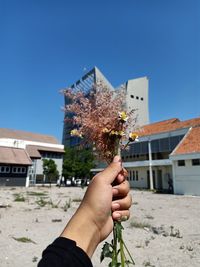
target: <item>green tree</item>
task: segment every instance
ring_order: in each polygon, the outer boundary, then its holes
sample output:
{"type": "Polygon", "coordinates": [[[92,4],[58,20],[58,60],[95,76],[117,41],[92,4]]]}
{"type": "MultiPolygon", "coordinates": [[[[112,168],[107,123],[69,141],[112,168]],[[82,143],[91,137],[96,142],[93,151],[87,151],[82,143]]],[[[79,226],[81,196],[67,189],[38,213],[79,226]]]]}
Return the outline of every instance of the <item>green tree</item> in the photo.
{"type": "Polygon", "coordinates": [[[51,184],[54,179],[55,181],[57,180],[59,176],[59,171],[58,173],[56,162],[55,164],[54,160],[50,159],[43,159],[43,172],[45,179],[47,179],[49,182],[51,187],[51,184]]]}
{"type": "Polygon", "coordinates": [[[63,165],[63,173],[64,177],[69,179],[72,177],[78,178],[77,177],[84,179],[85,177],[90,178],[91,174],[90,170],[95,166],[94,161],[94,156],[91,148],[87,148],[73,147],[74,148],[65,147],[65,151],[63,165]]]}

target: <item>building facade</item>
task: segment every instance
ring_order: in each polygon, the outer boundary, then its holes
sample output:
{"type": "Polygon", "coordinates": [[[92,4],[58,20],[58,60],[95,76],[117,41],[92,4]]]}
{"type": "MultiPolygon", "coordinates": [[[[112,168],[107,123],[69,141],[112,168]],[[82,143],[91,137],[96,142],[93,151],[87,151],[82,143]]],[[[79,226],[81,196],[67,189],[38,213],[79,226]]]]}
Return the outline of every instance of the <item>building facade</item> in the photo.
{"type": "Polygon", "coordinates": [[[181,121],[178,119],[172,119],[144,126],[139,133],[139,142],[131,144],[128,151],[122,151],[122,158],[124,162],[124,166],[128,171],[129,175],[128,177],[131,187],[136,188],[156,189],[162,192],[173,192],[176,194],[183,194],[200,195],[200,117],[185,121],[181,121]]]}
{"type": "Polygon", "coordinates": [[[126,92],[126,101],[125,99],[126,106],[126,110],[128,111],[132,111],[130,110],[135,109],[135,114],[137,118],[136,124],[140,127],[144,125],[149,124],[149,117],[148,92],[149,84],[148,79],[147,77],[143,77],[141,78],[140,78],[129,80],[124,84],[126,92]]]}
{"type": "MultiPolygon", "coordinates": [[[[157,191],[177,194],[196,195],[200,196],[200,117],[191,120],[181,121],[176,118],[146,125],[138,132],[139,137],[139,141],[130,145],[128,150],[122,150],[121,154],[124,166],[128,172],[128,178],[131,188],[152,189],[152,190],[156,189],[157,191]]],[[[101,171],[106,165],[90,170],[94,173],[101,171]]]]}
{"type": "Polygon", "coordinates": [[[184,137],[182,141],[171,154],[170,157],[172,161],[172,166],[174,177],[174,193],[179,194],[200,195],[200,127],[198,123],[195,127],[190,127],[187,133],[184,137]]]}
{"type": "MultiPolygon", "coordinates": [[[[58,143],[58,142],[54,137],[50,136],[15,130],[0,128],[0,186],[26,186],[48,182],[45,178],[43,172],[43,159],[52,159],[56,163],[58,172],[60,177],[62,174],[62,167],[64,150],[64,146],[58,143]]],[[[58,178],[56,176],[53,182],[55,182],[58,178]]]]}

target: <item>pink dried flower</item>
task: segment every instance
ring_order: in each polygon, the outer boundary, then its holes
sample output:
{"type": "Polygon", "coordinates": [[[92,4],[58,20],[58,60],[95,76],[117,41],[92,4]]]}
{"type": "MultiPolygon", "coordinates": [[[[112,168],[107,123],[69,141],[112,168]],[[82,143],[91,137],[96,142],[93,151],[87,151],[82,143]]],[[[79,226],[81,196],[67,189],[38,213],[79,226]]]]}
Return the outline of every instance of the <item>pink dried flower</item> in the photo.
{"type": "Polygon", "coordinates": [[[68,112],[74,114],[73,119],[73,124],[78,128],[78,132],[84,136],[84,141],[89,143],[95,146],[99,158],[110,162],[117,153],[120,144],[125,136],[125,133],[128,126],[130,126],[134,111],[128,113],[124,110],[125,102],[125,90],[123,89],[116,91],[112,91],[108,89],[104,84],[98,83],[90,93],[86,95],[81,91],[76,91],[72,89],[68,89],[64,91],[65,96],[67,96],[69,100],[69,104],[65,107],[65,112],[68,112]]]}

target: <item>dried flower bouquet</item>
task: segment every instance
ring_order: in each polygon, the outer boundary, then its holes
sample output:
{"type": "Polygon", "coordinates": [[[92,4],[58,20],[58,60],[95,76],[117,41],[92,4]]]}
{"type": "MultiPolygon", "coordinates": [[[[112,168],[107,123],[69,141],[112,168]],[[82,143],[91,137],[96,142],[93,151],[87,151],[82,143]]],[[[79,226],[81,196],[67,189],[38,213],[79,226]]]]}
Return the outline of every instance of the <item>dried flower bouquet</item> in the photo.
{"type": "MultiPolygon", "coordinates": [[[[66,118],[67,122],[73,123],[75,128],[71,131],[71,135],[83,138],[83,142],[93,146],[96,154],[100,160],[104,160],[108,163],[112,162],[114,156],[120,153],[120,149],[125,149],[129,143],[137,140],[137,134],[128,131],[135,126],[134,110],[128,113],[124,110],[125,104],[125,92],[124,87],[116,91],[111,91],[108,87],[101,83],[97,83],[89,93],[82,91],[76,91],[69,88],[63,91],[64,95],[69,99],[69,103],[65,108],[65,112],[72,114],[71,118],[66,118]]],[[[111,244],[106,242],[103,247],[101,257],[101,261],[106,257],[111,258],[111,262],[109,263],[109,267],[128,266],[135,263],[125,244],[122,235],[123,226],[122,226],[121,222],[114,222],[113,237],[111,244]]]]}

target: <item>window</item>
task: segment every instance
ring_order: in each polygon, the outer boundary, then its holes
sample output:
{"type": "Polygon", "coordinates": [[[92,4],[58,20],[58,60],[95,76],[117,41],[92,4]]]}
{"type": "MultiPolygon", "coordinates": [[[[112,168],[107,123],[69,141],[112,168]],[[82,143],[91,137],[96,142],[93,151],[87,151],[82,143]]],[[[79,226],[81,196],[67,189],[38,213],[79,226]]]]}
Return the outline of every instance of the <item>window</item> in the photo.
{"type": "Polygon", "coordinates": [[[136,181],[140,180],[138,178],[138,171],[136,171],[136,181]]]}
{"type": "Polygon", "coordinates": [[[136,99],[139,99],[138,95],[137,97],[136,95],[136,99]]]}
{"type": "Polygon", "coordinates": [[[141,142],[140,148],[140,152],[141,154],[145,154],[148,153],[148,142],[141,142]]]}
{"type": "Polygon", "coordinates": [[[135,179],[135,171],[133,171],[132,176],[134,182],[135,179]]]}
{"type": "Polygon", "coordinates": [[[131,95],[131,98],[134,98],[134,95],[131,95]]]}
{"type": "Polygon", "coordinates": [[[144,100],[142,96],[141,99],[142,102],[144,100]]]}
{"type": "Polygon", "coordinates": [[[192,159],[192,164],[193,166],[197,166],[200,165],[200,159],[192,159]]]}
{"type": "Polygon", "coordinates": [[[26,168],[24,167],[21,168],[21,173],[25,173],[26,172],[26,168]]]}
{"type": "Polygon", "coordinates": [[[13,167],[12,170],[13,173],[26,173],[26,167],[13,167]]]}
{"type": "Polygon", "coordinates": [[[160,145],[160,151],[158,152],[163,152],[170,151],[169,144],[169,138],[161,138],[163,139],[159,139],[159,144],[160,142],[159,147],[160,145]]]}
{"type": "Polygon", "coordinates": [[[172,136],[174,137],[170,137],[170,150],[172,150],[176,147],[180,140],[179,141],[179,136],[172,136]]]}
{"type": "Polygon", "coordinates": [[[178,166],[180,167],[185,166],[185,160],[178,160],[178,166]]]}
{"type": "Polygon", "coordinates": [[[159,152],[159,140],[154,140],[152,141],[151,142],[151,149],[152,153],[156,153],[159,152]]]}
{"type": "Polygon", "coordinates": [[[10,171],[10,167],[8,166],[0,166],[0,173],[9,173],[10,171]]]}
{"type": "Polygon", "coordinates": [[[139,154],[140,152],[140,143],[134,143],[133,146],[133,150],[134,154],[139,154]]]}
{"type": "Polygon", "coordinates": [[[129,179],[131,182],[132,178],[132,171],[130,169],[129,174],[129,179]]]}

